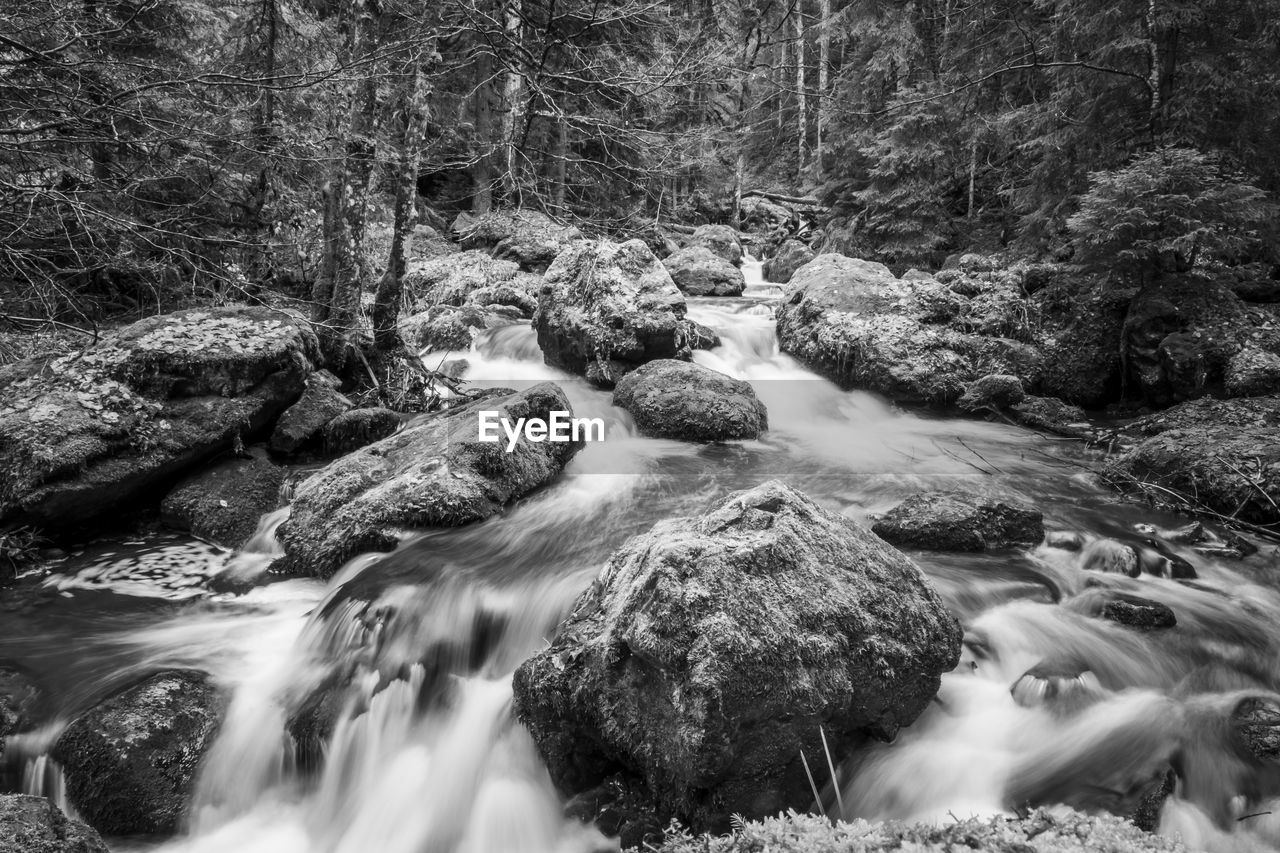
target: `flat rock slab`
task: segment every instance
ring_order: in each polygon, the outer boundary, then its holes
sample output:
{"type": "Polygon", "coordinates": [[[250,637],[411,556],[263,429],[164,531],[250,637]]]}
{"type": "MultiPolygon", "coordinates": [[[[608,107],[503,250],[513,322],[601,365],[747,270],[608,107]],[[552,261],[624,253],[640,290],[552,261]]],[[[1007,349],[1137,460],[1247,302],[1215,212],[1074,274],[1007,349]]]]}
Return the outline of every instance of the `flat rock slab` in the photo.
{"type": "Polygon", "coordinates": [[[1043,517],[1039,510],[1021,504],[956,492],[934,492],[914,495],[891,510],[873,524],[872,530],[880,537],[897,546],[909,549],[968,552],[1039,544],[1044,538],[1043,517]]]}

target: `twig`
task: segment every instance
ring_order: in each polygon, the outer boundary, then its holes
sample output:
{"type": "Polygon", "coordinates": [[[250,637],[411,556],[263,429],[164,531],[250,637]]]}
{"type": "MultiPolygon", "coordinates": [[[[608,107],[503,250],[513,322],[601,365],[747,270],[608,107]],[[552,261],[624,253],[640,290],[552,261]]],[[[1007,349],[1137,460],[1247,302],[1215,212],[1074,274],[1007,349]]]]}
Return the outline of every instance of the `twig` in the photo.
{"type": "Polygon", "coordinates": [[[841,817],[845,816],[841,789],[825,734],[824,727],[820,725],[819,730],[828,764],[828,766],[836,796],[839,813],[841,817]]]}

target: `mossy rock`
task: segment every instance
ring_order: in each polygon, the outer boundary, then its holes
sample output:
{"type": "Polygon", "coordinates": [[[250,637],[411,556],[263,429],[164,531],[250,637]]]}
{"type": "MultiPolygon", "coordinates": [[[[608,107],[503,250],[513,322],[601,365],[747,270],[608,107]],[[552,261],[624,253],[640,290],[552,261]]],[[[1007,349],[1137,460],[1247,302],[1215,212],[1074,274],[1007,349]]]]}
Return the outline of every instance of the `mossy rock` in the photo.
{"type": "Polygon", "coordinates": [[[96,832],[80,821],[68,818],[49,800],[43,797],[16,795],[0,795],[0,853],[108,853],[108,848],[96,832]]]}
{"type": "Polygon", "coordinates": [[[230,548],[240,548],[256,530],[262,516],[279,506],[285,470],[269,462],[260,449],[256,455],[245,458],[230,458],[187,478],[172,490],[162,501],[161,510],[165,522],[176,529],[189,531],[198,536],[230,548]]]}

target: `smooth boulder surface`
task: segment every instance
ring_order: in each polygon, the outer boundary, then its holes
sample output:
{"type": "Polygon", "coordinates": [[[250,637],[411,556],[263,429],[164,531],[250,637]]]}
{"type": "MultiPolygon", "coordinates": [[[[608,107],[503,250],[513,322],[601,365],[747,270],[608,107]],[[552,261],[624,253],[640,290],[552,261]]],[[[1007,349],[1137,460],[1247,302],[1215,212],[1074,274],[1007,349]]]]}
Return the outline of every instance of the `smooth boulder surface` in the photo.
{"type": "Polygon", "coordinates": [[[943,551],[973,551],[1039,544],[1044,538],[1043,516],[1038,510],[1022,504],[958,492],[933,492],[914,495],[888,512],[873,524],[872,530],[886,541],[903,548],[943,551]]]}
{"type": "Polygon", "coordinates": [[[1124,427],[1132,446],[1108,460],[1102,469],[1103,479],[1120,490],[1163,500],[1180,497],[1189,507],[1199,506],[1255,524],[1276,524],[1280,516],[1280,395],[1226,400],[1198,399],[1140,419],[1124,427]]]}
{"type": "Polygon", "coordinates": [[[86,352],[54,358],[31,358],[0,369],[0,521],[55,529],[119,511],[127,503],[154,495],[155,489],[265,427],[298,398],[321,355],[310,325],[291,314],[258,307],[230,307],[183,311],[144,320],[107,335],[86,352]]]}
{"type": "Polygon", "coordinates": [[[318,371],[307,378],[305,389],[300,398],[281,415],[270,438],[269,446],[272,451],[286,455],[298,453],[320,436],[325,426],[339,415],[353,408],[355,404],[338,390],[341,381],[327,371],[318,371]]]}
{"type": "Polygon", "coordinates": [[[768,427],[767,410],[748,383],[693,363],[666,359],[648,363],[626,375],[615,388],[612,402],[631,414],[641,432],[648,436],[699,441],[714,441],[755,438],[768,427]]]}
{"type": "Polygon", "coordinates": [[[729,226],[712,224],[698,227],[686,242],[686,247],[703,247],[736,266],[740,266],[743,258],[742,247],[737,233],[729,226]]]}
{"type": "Polygon", "coordinates": [[[680,250],[663,261],[675,284],[681,291],[690,296],[740,296],[745,288],[745,279],[739,268],[707,248],[700,246],[692,246],[680,250]]]}
{"type": "Polygon", "coordinates": [[[519,440],[512,452],[507,452],[505,435],[496,443],[478,440],[479,411],[493,410],[513,424],[520,418],[548,419],[552,411],[573,412],[565,393],[554,383],[542,383],[526,390],[488,396],[422,420],[389,437],[340,458],[298,485],[289,518],[281,527],[278,535],[286,553],[273,568],[292,573],[329,577],[349,559],[363,552],[393,550],[407,531],[436,527],[454,527],[482,520],[500,512],[506,504],[553,480],[579,449],[579,443],[519,440]]]}
{"type": "Polygon", "coordinates": [[[70,819],[46,798],[19,794],[0,795],[0,853],[109,853],[107,846],[93,829],[79,821],[70,819]]]}
{"type": "Polygon", "coordinates": [[[783,243],[772,257],[765,261],[762,267],[762,276],[764,281],[773,283],[784,284],[789,283],[796,270],[813,260],[817,255],[805,244],[797,240],[789,239],[783,243]]]}
{"type": "MultiPolygon", "coordinates": [[[[552,644],[519,667],[514,680],[516,709],[533,737],[558,787],[569,796],[616,785],[636,791],[660,827],[673,817],[695,830],[726,830],[731,814],[754,818],[808,807],[811,797],[800,753],[816,768],[824,763],[820,727],[837,762],[870,739],[888,740],[916,719],[938,691],[941,674],[953,668],[959,658],[961,630],[925,576],[910,560],[854,522],[826,510],[782,482],[772,481],[723,499],[701,516],[666,520],[621,546],[577,603],[552,644]]],[[[623,826],[624,841],[636,833],[623,826]]]]}
{"type": "Polygon", "coordinates": [[[260,451],[247,458],[229,458],[189,477],[172,490],[161,503],[162,518],[170,526],[233,549],[242,546],[255,531],[262,516],[279,506],[281,488],[284,481],[284,470],[271,462],[260,451]]]}
{"type": "Polygon", "coordinates": [[[546,363],[585,377],[594,384],[610,388],[629,371],[648,361],[670,358],[688,360],[690,331],[686,318],[686,301],[661,263],[643,242],[635,239],[621,244],[603,240],[595,242],[579,242],[564,251],[547,270],[533,323],[546,363]]]}
{"type": "Polygon", "coordinates": [[[1029,388],[1037,383],[1042,361],[1036,347],[1005,335],[1026,332],[1017,328],[1017,310],[1001,292],[985,294],[982,280],[966,278],[957,272],[948,280],[974,282],[975,288],[960,292],[942,280],[899,280],[884,265],[827,253],[796,270],[776,317],[780,347],[845,388],[859,388],[883,394],[894,401],[915,405],[951,406],[972,382],[990,374],[1015,375],[1029,388]]]}
{"type": "Polygon", "coordinates": [[[216,736],[224,710],[223,701],[207,675],[189,671],[161,672],[113,696],[73,721],[57,740],[51,755],[63,766],[68,798],[78,814],[97,830],[109,834],[172,833],[179,828],[191,796],[199,764],[216,736]]]}
{"type": "Polygon", "coordinates": [[[577,227],[562,225],[539,211],[516,209],[499,211],[459,219],[454,225],[463,249],[489,251],[495,259],[514,262],[523,270],[537,272],[545,270],[560,252],[574,241],[584,239],[577,227]]]}

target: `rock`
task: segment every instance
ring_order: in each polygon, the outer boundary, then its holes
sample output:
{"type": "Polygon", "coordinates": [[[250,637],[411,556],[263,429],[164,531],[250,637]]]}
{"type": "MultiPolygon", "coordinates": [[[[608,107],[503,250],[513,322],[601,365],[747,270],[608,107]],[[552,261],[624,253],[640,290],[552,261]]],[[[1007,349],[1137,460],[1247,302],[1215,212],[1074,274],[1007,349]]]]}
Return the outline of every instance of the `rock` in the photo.
{"type": "Polygon", "coordinates": [[[1115,288],[1105,283],[1091,283],[1060,279],[1035,294],[1045,320],[1041,343],[1044,359],[1039,393],[1085,407],[1100,408],[1120,398],[1122,386],[1121,336],[1132,292],[1115,288]]]}
{"type": "Polygon", "coordinates": [[[115,695],[73,721],[57,740],[51,755],[63,766],[68,797],[78,814],[99,831],[108,834],[144,834],[171,833],[178,830],[190,799],[199,764],[215,738],[223,712],[223,703],[207,675],[188,671],[161,672],[115,695]]]}
{"type": "Polygon", "coordinates": [[[400,333],[411,349],[420,350],[443,351],[447,350],[464,351],[469,350],[476,335],[486,329],[509,324],[515,322],[490,310],[470,304],[462,307],[435,305],[422,312],[403,319],[400,323],[400,333]]]}
{"type": "Polygon", "coordinates": [[[1060,531],[1048,531],[1045,536],[1044,543],[1046,547],[1075,552],[1080,551],[1084,546],[1084,539],[1081,534],[1075,531],[1060,531]]]}
{"type": "Polygon", "coordinates": [[[410,257],[415,260],[436,258],[457,253],[460,249],[438,230],[429,224],[419,223],[414,227],[411,241],[408,248],[410,257]]]}
{"type": "Polygon", "coordinates": [[[1062,268],[1055,264],[1029,264],[1021,267],[1022,277],[1022,285],[1024,292],[1030,295],[1039,292],[1052,284],[1062,272],[1062,268]]]}
{"type": "Polygon", "coordinates": [[[1172,609],[1162,603],[1135,596],[1117,594],[1103,605],[1099,615],[1103,618],[1117,623],[1142,630],[1154,630],[1174,627],[1177,623],[1176,617],[1172,609]]]}
{"type": "Polygon", "coordinates": [[[692,350],[709,350],[720,346],[722,342],[718,334],[713,329],[691,320],[687,321],[688,343],[692,350]]]}
{"type": "Polygon", "coordinates": [[[471,218],[460,228],[455,224],[462,247],[469,250],[480,249],[489,251],[495,259],[516,262],[520,269],[532,272],[542,272],[550,265],[557,255],[573,242],[583,239],[583,235],[576,227],[561,225],[542,212],[516,209],[512,210],[495,211],[471,218]]]}
{"type": "Polygon", "coordinates": [[[767,428],[767,410],[749,384],[705,367],[687,362],[666,359],[650,362],[627,374],[616,386],[612,402],[629,412],[642,433],[649,436],[698,441],[718,441],[755,438],[767,428]]]}
{"type": "Polygon", "coordinates": [[[988,272],[996,270],[1000,267],[999,259],[995,256],[976,253],[965,253],[958,260],[958,268],[965,272],[988,272]]]}
{"type": "Polygon", "coordinates": [[[33,680],[23,672],[10,666],[0,666],[0,756],[3,755],[5,738],[9,735],[33,728],[41,718],[40,709],[43,698],[42,692],[33,680]]]}
{"type": "Polygon", "coordinates": [[[914,495],[891,510],[873,524],[872,529],[878,536],[899,547],[926,550],[949,551],[977,551],[1010,547],[1038,545],[1044,538],[1043,517],[1039,511],[1026,505],[958,492],[931,492],[914,495]]]}
{"type": "Polygon", "coordinates": [[[1272,279],[1259,279],[1235,282],[1231,286],[1232,291],[1244,302],[1259,304],[1273,304],[1280,303],[1280,281],[1272,279]]]}
{"type": "Polygon", "coordinates": [[[1274,696],[1245,698],[1236,708],[1231,719],[1233,729],[1240,743],[1248,753],[1257,759],[1272,762],[1280,761],[1280,703],[1274,696]]]}
{"type": "Polygon", "coordinates": [[[402,415],[389,409],[378,407],[352,409],[336,417],[324,428],[323,439],[324,453],[331,456],[342,455],[392,435],[398,430],[402,422],[402,415]]]}
{"type": "Polygon", "coordinates": [[[813,260],[816,256],[808,246],[798,240],[790,239],[782,244],[774,255],[763,264],[762,269],[763,281],[783,284],[788,284],[796,270],[813,260]]]}
{"type": "Polygon", "coordinates": [[[1280,394],[1280,355],[1250,346],[1246,346],[1230,358],[1225,367],[1224,386],[1229,397],[1248,397],[1280,394]]]}
{"type": "Polygon", "coordinates": [[[685,247],[702,247],[708,249],[725,260],[736,266],[740,266],[742,262],[742,247],[737,233],[730,227],[723,225],[704,225],[697,228],[687,242],[685,247]]]}
{"type": "Polygon", "coordinates": [[[326,371],[319,371],[307,378],[305,390],[299,399],[282,414],[270,438],[269,447],[274,452],[286,455],[292,455],[300,451],[320,435],[326,425],[339,415],[353,408],[355,404],[337,390],[340,382],[336,377],[326,371]]]}
{"type": "Polygon", "coordinates": [[[0,795],[0,853],[109,853],[107,846],[95,831],[79,821],[67,818],[54,804],[44,797],[16,795],[0,795]]]}
{"type": "Polygon", "coordinates": [[[959,408],[969,411],[992,410],[1002,410],[1013,406],[1023,401],[1026,396],[1021,380],[1017,376],[1001,375],[988,375],[970,383],[957,403],[959,408]]]}
{"type": "Polygon", "coordinates": [[[1085,412],[1078,407],[1054,398],[1027,396],[1019,403],[1011,407],[1010,413],[1015,421],[1025,426],[1068,437],[1085,437],[1091,432],[1091,426],[1085,412]]]}
{"type": "Polygon", "coordinates": [[[523,391],[488,396],[451,408],[336,460],[298,485],[289,518],[277,533],[286,553],[272,568],[292,573],[330,577],[346,561],[363,552],[394,550],[406,531],[436,527],[454,527],[482,520],[500,512],[506,504],[551,481],[578,450],[581,443],[519,440],[512,452],[507,452],[505,436],[498,444],[478,441],[479,411],[490,410],[514,424],[519,418],[549,419],[553,411],[573,413],[561,388],[544,382],[523,391]]]}
{"type": "Polygon", "coordinates": [[[1265,525],[1280,522],[1280,415],[1280,396],[1266,396],[1221,401],[1205,399],[1187,402],[1128,424],[1125,433],[1137,443],[1109,459],[1100,472],[1108,483],[1122,491],[1134,492],[1164,500],[1181,495],[1189,506],[1199,506],[1252,523],[1265,525]]]}
{"type": "Polygon", "coordinates": [[[829,254],[820,256],[796,271],[776,318],[780,349],[802,360],[843,387],[869,389],[906,404],[949,406],[957,401],[968,384],[991,373],[1018,376],[1028,385],[1034,385],[1040,372],[1040,356],[1033,346],[1010,339],[965,331],[969,303],[937,281],[900,281],[880,264],[829,254]]]}
{"type": "Polygon", "coordinates": [[[941,675],[959,660],[961,631],[925,576],[911,561],[852,521],[828,511],[782,483],[775,480],[724,499],[702,516],[664,521],[622,546],[576,605],[552,644],[519,667],[514,680],[516,708],[542,753],[554,781],[567,796],[587,791],[618,775],[644,787],[660,826],[674,816],[695,830],[726,828],[733,813],[749,818],[808,807],[811,796],[800,753],[815,767],[824,755],[820,727],[837,762],[870,738],[887,740],[916,719],[937,692],[941,675]]]}
{"type": "Polygon", "coordinates": [[[740,204],[740,220],[742,229],[754,233],[767,234],[791,225],[795,218],[792,210],[782,205],[761,197],[748,195],[742,197],[740,204]]]}
{"type": "Polygon", "coordinates": [[[634,240],[619,244],[606,241],[576,243],[560,255],[547,271],[533,323],[546,363],[585,377],[594,384],[610,388],[627,372],[650,360],[669,358],[688,359],[690,354],[685,300],[664,267],[641,241],[634,240]]]}
{"type": "Polygon", "coordinates": [[[412,307],[411,313],[419,313],[434,305],[451,305],[457,307],[472,303],[474,294],[492,294],[502,287],[528,292],[536,277],[522,276],[516,262],[494,259],[482,251],[467,251],[422,262],[411,263],[405,275],[404,288],[407,303],[412,307]]]}
{"type": "Polygon", "coordinates": [[[166,524],[232,549],[241,547],[256,530],[261,517],[279,506],[281,488],[284,481],[284,470],[273,464],[260,452],[248,458],[230,458],[185,479],[168,494],[161,503],[162,516],[166,524]]]}
{"type": "Polygon", "coordinates": [[[468,299],[469,304],[483,306],[493,310],[500,308],[515,309],[517,316],[524,319],[530,319],[536,310],[537,300],[536,292],[541,279],[522,275],[511,281],[478,288],[471,293],[468,299]]]}
{"type": "Polygon", "coordinates": [[[1010,694],[1020,707],[1044,707],[1061,716],[1071,716],[1093,704],[1106,693],[1094,674],[1073,661],[1063,660],[1046,660],[1039,663],[1020,676],[1010,689],[1010,694]]]}
{"type": "Polygon", "coordinates": [[[741,271],[726,259],[701,246],[691,246],[678,251],[663,262],[677,287],[686,294],[692,296],[739,296],[745,288],[745,280],[741,271]]]}
{"type": "Polygon", "coordinates": [[[108,334],[81,355],[30,358],[0,369],[0,522],[34,525],[53,530],[120,512],[123,505],[152,496],[157,488],[265,427],[300,395],[321,354],[310,325],[290,314],[260,307],[229,307],[186,311],[150,318],[108,334]]]}
{"type": "Polygon", "coordinates": [[[1140,555],[1132,545],[1113,539],[1096,539],[1087,544],[1082,552],[1081,565],[1084,570],[1138,577],[1141,573],[1140,555]]]}

